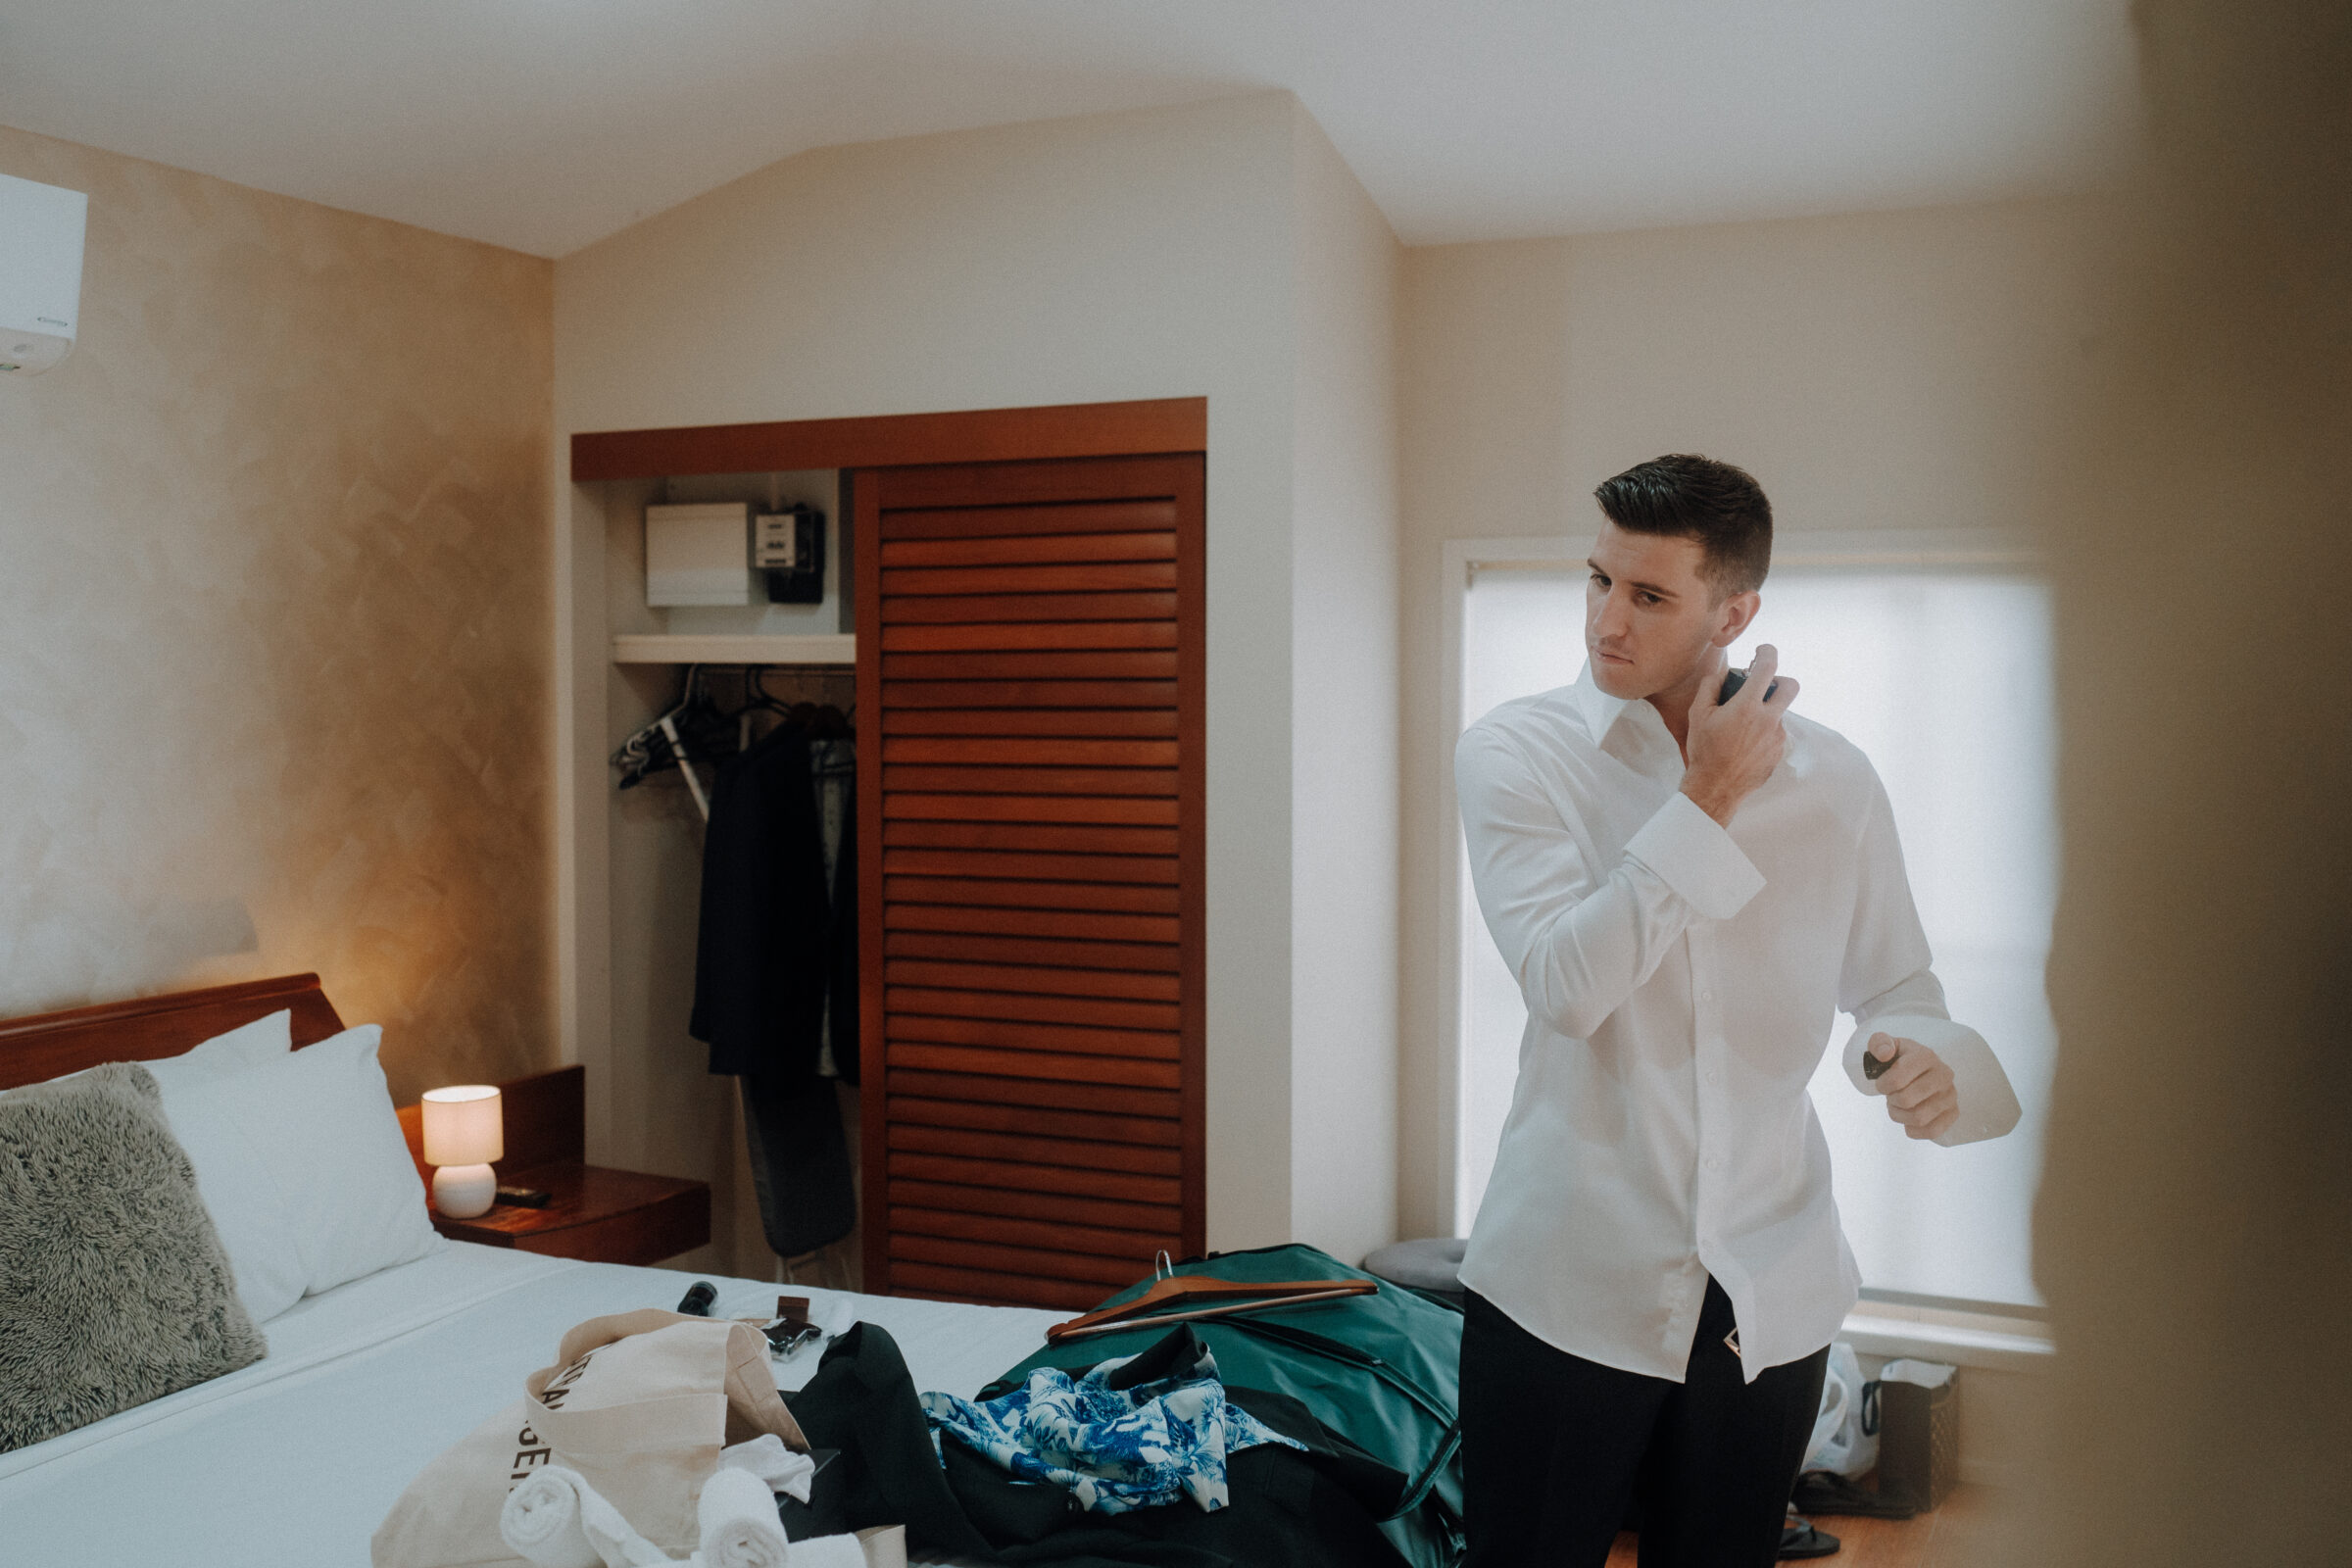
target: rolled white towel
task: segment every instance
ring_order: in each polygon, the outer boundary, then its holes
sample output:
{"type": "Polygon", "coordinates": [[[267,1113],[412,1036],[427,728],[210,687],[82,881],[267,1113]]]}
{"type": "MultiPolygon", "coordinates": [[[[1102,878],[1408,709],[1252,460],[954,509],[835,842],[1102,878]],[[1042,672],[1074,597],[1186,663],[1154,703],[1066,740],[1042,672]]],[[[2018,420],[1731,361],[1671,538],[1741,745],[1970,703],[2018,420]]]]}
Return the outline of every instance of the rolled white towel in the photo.
{"type": "Polygon", "coordinates": [[[537,1470],[510,1491],[499,1517],[500,1536],[509,1548],[539,1568],[606,1568],[603,1556],[589,1542],[581,1523],[577,1475],[567,1469],[554,1468],[537,1470]]]}
{"type": "Polygon", "coordinates": [[[545,1465],[510,1493],[500,1516],[501,1537],[510,1547],[540,1568],[657,1568],[673,1560],[634,1529],[619,1512],[580,1475],[566,1466],[545,1465]],[[574,1539],[588,1549],[585,1556],[574,1550],[574,1539]]]}
{"type": "Polygon", "coordinates": [[[704,1568],[784,1568],[789,1557],[797,1566],[801,1560],[798,1548],[791,1545],[783,1530],[773,1493],[761,1478],[746,1469],[721,1464],[705,1482],[698,1501],[700,1544],[698,1558],[704,1568]]]}
{"type": "Polygon", "coordinates": [[[809,1454],[792,1452],[774,1433],[763,1433],[759,1438],[724,1448],[719,1457],[720,1466],[742,1469],[760,1477],[773,1493],[785,1493],[804,1504],[808,1501],[814,1462],[809,1454]]]}

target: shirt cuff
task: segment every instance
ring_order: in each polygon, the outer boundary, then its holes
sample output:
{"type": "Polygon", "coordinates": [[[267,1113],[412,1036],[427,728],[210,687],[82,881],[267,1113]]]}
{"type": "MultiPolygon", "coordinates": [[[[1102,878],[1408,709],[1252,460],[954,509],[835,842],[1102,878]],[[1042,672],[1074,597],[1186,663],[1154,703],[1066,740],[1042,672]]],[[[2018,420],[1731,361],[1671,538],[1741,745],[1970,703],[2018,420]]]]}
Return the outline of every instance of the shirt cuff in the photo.
{"type": "Polygon", "coordinates": [[[1765,879],[1723,826],[1678,789],[1627,844],[1625,855],[1646,866],[1704,917],[1719,920],[1733,917],[1765,884],[1765,879]]]}
{"type": "Polygon", "coordinates": [[[1922,1014],[1889,1013],[1859,1022],[1842,1056],[1849,1078],[1865,1095],[1884,1096],[1883,1080],[1870,1080],[1863,1071],[1862,1057],[1870,1036],[1881,1032],[1915,1041],[1935,1052],[1952,1069],[1960,1112],[1952,1126],[1933,1142],[1948,1147],[2005,1136],[2020,1120],[2022,1107],[1994,1054],[1979,1032],[1953,1020],[1922,1014]]]}

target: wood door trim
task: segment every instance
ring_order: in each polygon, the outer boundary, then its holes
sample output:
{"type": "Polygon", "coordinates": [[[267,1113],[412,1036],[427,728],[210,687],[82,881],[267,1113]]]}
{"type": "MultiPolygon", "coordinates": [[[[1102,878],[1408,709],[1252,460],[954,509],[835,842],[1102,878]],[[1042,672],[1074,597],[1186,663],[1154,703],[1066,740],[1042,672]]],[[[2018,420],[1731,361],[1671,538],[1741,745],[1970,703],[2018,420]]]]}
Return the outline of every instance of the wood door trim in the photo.
{"type": "Polygon", "coordinates": [[[1180,990],[1181,1122],[1184,1129],[1181,1192],[1183,1256],[1205,1253],[1206,993],[1206,645],[1207,615],[1205,458],[1195,454],[1175,464],[1179,514],[1200,531],[1190,550],[1179,550],[1178,684],[1179,812],[1178,839],[1181,948],[1180,990]]]}
{"type": "Polygon", "coordinates": [[[572,433],[570,468],[574,482],[709,474],[1204,452],[1207,428],[1205,396],[1038,407],[572,433]]]}
{"type": "Polygon", "coordinates": [[[860,1053],[860,1166],[861,1288],[870,1295],[893,1294],[887,1216],[889,1184],[888,1049],[885,1040],[885,942],[879,940],[885,856],[881,756],[883,732],[879,487],[867,473],[845,472],[845,509],[851,515],[856,624],[870,629],[857,644],[856,688],[864,718],[859,725],[856,780],[859,847],[858,886],[860,1053]]]}

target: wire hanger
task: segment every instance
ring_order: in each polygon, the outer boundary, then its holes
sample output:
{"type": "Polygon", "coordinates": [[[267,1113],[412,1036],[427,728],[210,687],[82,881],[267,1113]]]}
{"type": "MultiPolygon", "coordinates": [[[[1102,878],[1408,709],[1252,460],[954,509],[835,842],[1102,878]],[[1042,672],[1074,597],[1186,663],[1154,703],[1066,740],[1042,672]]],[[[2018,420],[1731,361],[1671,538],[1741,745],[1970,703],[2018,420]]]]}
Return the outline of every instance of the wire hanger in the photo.
{"type": "MultiPolygon", "coordinates": [[[[731,742],[738,753],[752,748],[751,714],[764,710],[778,715],[779,727],[794,726],[813,740],[854,740],[854,699],[848,709],[808,701],[787,701],[768,688],[766,678],[775,665],[743,664],[743,702],[734,708],[723,708],[712,698],[707,667],[700,664],[687,664],[678,702],[638,729],[616,749],[610,760],[621,773],[619,788],[630,789],[652,774],[676,764],[704,820],[710,820],[711,796],[697,771],[696,760],[714,765],[731,742]]],[[[850,762],[837,758],[827,771],[846,770],[850,762]]]]}
{"type": "Polygon", "coordinates": [[[1167,1260],[1163,1250],[1154,1265],[1154,1284],[1134,1300],[1100,1309],[1047,1329],[1045,1338],[1054,1345],[1103,1334],[1190,1321],[1280,1309],[1319,1301],[1378,1293],[1379,1286],[1371,1280],[1327,1279],[1276,1282],[1228,1281],[1208,1276],[1179,1276],[1161,1271],[1167,1260]]]}

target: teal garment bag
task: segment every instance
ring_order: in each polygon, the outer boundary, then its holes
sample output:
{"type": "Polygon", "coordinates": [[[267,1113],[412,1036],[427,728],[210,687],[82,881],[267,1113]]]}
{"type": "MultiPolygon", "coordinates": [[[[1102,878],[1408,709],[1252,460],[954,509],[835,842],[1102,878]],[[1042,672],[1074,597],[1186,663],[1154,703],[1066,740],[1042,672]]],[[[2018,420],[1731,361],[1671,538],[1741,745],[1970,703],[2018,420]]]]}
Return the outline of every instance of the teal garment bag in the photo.
{"type": "MultiPolygon", "coordinates": [[[[1463,1556],[1458,1411],[1459,1312],[1386,1281],[1376,1294],[1192,1322],[1189,1326],[1214,1353],[1220,1378],[1230,1388],[1266,1390],[1296,1397],[1323,1424],[1409,1479],[1398,1508],[1380,1528],[1414,1568],[1456,1568],[1463,1556]]],[[[1174,1273],[1239,1281],[1374,1280],[1314,1248],[1297,1244],[1210,1255],[1175,1266],[1174,1273]]],[[[1162,1326],[1120,1331],[1046,1348],[1011,1369],[979,1396],[990,1399],[1020,1386],[1034,1367],[1053,1367],[1076,1374],[1102,1361],[1139,1353],[1170,1332],[1162,1326]]],[[[1109,1307],[1135,1298],[1154,1282],[1150,1277],[1101,1302],[1109,1307]]]]}

